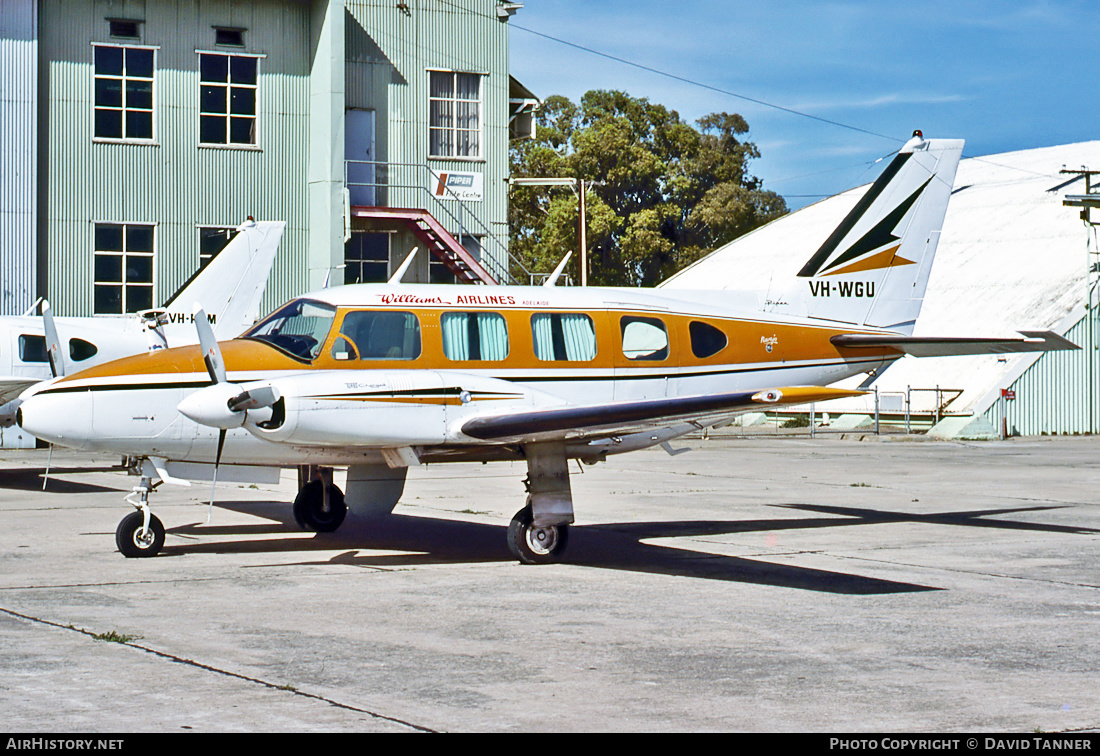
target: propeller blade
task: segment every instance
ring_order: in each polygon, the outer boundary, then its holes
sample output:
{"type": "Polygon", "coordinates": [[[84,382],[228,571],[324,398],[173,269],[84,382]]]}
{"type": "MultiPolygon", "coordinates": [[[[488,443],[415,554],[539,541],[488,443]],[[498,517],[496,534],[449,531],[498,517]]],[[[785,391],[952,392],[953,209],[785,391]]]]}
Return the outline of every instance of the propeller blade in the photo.
{"type": "Polygon", "coordinates": [[[65,372],[63,355],[56,327],[48,301],[43,300],[43,311],[44,329],[48,359],[53,377],[63,376],[65,372]]]}
{"type": "Polygon", "coordinates": [[[198,334],[200,345],[203,351],[204,362],[213,383],[226,383],[226,372],[220,349],[204,310],[197,302],[194,311],[194,320],[198,334]]]}
{"type": "Polygon", "coordinates": [[[227,429],[219,429],[218,443],[212,479],[211,495],[208,510],[207,524],[210,524],[212,517],[212,508],[214,503],[217,475],[227,433],[227,429]]]}

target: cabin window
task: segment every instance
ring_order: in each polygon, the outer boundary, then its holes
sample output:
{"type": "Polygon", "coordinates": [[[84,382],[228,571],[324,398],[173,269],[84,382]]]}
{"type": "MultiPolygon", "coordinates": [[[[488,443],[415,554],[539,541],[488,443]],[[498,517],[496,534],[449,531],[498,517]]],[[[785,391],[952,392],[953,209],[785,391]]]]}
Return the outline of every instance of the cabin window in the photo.
{"type": "Polygon", "coordinates": [[[97,354],[98,349],[95,344],[79,338],[73,337],[69,342],[69,353],[72,360],[77,361],[82,361],[90,358],[97,354]]]}
{"type": "Polygon", "coordinates": [[[348,313],[344,319],[337,339],[332,351],[333,358],[339,360],[359,359],[364,360],[413,360],[421,355],[421,334],[419,320],[413,313],[388,311],[357,311],[348,313]]]}
{"type": "Polygon", "coordinates": [[[308,361],[316,357],[328,333],[335,315],[335,308],[329,305],[309,300],[295,300],[281,308],[257,325],[243,334],[242,338],[249,338],[265,342],[290,355],[308,361]]]}
{"type": "Polygon", "coordinates": [[[94,45],[94,136],[98,138],[153,140],[153,98],[155,49],[150,48],[94,45]]]}
{"type": "Polygon", "coordinates": [[[581,313],[548,313],[534,315],[531,320],[535,354],[539,360],[550,361],[589,361],[595,358],[597,349],[594,325],[592,320],[588,315],[581,313]]]}
{"type": "Polygon", "coordinates": [[[669,355],[669,341],[667,331],[663,322],[657,318],[626,316],[621,319],[622,341],[623,354],[630,360],[666,360],[669,355]]]}
{"type": "Polygon", "coordinates": [[[715,327],[701,321],[692,321],[689,325],[689,331],[692,351],[695,357],[702,359],[718,353],[727,346],[728,340],[725,334],[715,327]]]}
{"type": "Polygon", "coordinates": [[[200,81],[200,144],[240,145],[257,145],[256,131],[258,76],[259,57],[250,55],[234,55],[210,53],[201,53],[199,57],[200,81]]]}
{"type": "Polygon", "coordinates": [[[500,314],[488,312],[450,312],[443,314],[441,319],[444,353],[448,359],[458,361],[497,361],[505,359],[509,352],[508,335],[505,320],[500,314]]]}
{"type": "Polygon", "coordinates": [[[44,363],[48,362],[47,350],[44,336],[23,334],[19,336],[19,358],[21,362],[28,363],[44,363]]]}

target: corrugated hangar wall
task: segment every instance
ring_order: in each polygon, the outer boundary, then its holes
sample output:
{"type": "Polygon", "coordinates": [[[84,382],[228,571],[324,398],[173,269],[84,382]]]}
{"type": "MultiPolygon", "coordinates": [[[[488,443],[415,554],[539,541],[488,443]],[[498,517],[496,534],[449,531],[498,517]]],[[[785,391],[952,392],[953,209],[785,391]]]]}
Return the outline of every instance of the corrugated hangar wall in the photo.
{"type": "Polygon", "coordinates": [[[1100,311],[1094,305],[1063,335],[1082,349],[1042,354],[1014,379],[1010,375],[1004,389],[1014,398],[1008,398],[1002,391],[986,399],[992,403],[979,415],[997,431],[1013,435],[1043,435],[1100,433],[1100,351],[1097,344],[1097,335],[1100,330],[1100,311]]]}
{"type": "Polygon", "coordinates": [[[36,87],[38,50],[37,27],[37,8],[33,0],[5,0],[0,6],[0,133],[5,157],[0,162],[0,315],[19,315],[33,303],[36,284],[35,256],[36,252],[35,225],[36,203],[36,87]]]}

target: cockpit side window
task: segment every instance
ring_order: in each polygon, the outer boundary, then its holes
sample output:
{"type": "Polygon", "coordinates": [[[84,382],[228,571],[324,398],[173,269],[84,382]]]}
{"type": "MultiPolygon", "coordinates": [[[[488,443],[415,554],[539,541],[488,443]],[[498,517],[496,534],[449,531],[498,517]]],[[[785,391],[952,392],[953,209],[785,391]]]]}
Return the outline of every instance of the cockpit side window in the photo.
{"type": "Polygon", "coordinates": [[[413,360],[421,355],[421,332],[418,318],[412,312],[390,311],[355,311],[347,314],[341,325],[340,336],[334,345],[332,355],[334,359],[342,360],[355,359],[356,354],[360,360],[413,360]]]}
{"type": "Polygon", "coordinates": [[[335,307],[330,305],[310,300],[301,299],[292,301],[246,332],[242,337],[258,340],[267,343],[288,354],[302,360],[311,361],[317,356],[326,338],[335,316],[335,307]]]}
{"type": "Polygon", "coordinates": [[[45,340],[44,336],[27,334],[23,334],[19,336],[19,360],[25,363],[47,363],[48,359],[45,340]]]}

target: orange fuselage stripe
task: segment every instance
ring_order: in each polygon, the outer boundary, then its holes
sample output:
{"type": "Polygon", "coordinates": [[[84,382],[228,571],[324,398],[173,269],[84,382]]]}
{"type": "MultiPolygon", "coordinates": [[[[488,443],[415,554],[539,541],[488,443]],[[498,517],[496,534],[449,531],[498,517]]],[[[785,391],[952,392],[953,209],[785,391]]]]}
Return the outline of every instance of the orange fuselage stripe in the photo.
{"type": "MultiPolygon", "coordinates": [[[[778,368],[785,363],[845,359],[896,358],[900,352],[889,348],[839,348],[828,341],[834,335],[856,333],[860,329],[818,326],[636,310],[598,310],[585,313],[593,319],[598,350],[591,361],[546,361],[535,358],[531,317],[546,310],[473,307],[427,308],[398,304],[391,307],[341,307],[317,358],[311,363],[301,362],[260,341],[236,339],[219,344],[228,372],[261,372],[319,370],[360,370],[413,369],[499,371],[541,371],[549,369],[577,369],[658,371],[664,368],[717,368],[774,363],[778,368]],[[408,311],[417,314],[421,326],[421,356],[411,360],[337,360],[332,353],[343,319],[349,312],[366,310],[408,311]],[[495,361],[452,361],[445,356],[439,318],[446,312],[476,312],[497,312],[505,318],[509,339],[508,357],[495,361]],[[619,319],[625,316],[656,318],[665,323],[669,339],[668,357],[663,360],[630,360],[622,353],[619,319]],[[721,330],[727,337],[727,345],[717,353],[701,359],[692,353],[689,324],[696,320],[721,330]]],[[[197,344],[132,356],[90,368],[78,374],[82,379],[140,375],[206,373],[201,351],[197,344]]]]}

